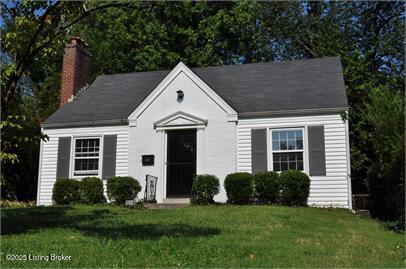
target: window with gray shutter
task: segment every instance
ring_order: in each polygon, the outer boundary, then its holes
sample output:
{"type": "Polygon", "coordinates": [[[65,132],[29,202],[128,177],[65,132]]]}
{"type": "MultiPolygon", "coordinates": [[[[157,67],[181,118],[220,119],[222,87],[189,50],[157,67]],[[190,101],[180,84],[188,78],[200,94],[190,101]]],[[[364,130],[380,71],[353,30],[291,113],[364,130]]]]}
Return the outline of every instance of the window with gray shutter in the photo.
{"type": "Polygon", "coordinates": [[[303,171],[304,169],[303,156],[304,152],[303,141],[303,129],[301,128],[297,129],[289,128],[287,129],[277,129],[271,130],[272,142],[271,153],[272,151],[272,163],[273,171],[283,171],[287,170],[292,169],[303,171]]]}
{"type": "Polygon", "coordinates": [[[68,178],[69,176],[69,165],[70,161],[71,141],[71,137],[60,137],[58,143],[57,167],[56,177],[57,179],[62,178],[68,178]]]}
{"type": "Polygon", "coordinates": [[[102,179],[107,179],[113,176],[115,176],[116,170],[116,155],[117,139],[117,135],[105,135],[104,137],[103,152],[103,164],[102,175],[102,179]]]}
{"type": "Polygon", "coordinates": [[[310,176],[325,176],[326,174],[325,148],[324,126],[308,126],[308,133],[309,155],[309,171],[310,176]]]}
{"type": "Polygon", "coordinates": [[[97,176],[99,173],[99,164],[100,142],[100,138],[76,138],[74,143],[75,147],[74,156],[74,176],[90,176],[92,175],[97,176]]]}
{"type": "Polygon", "coordinates": [[[267,171],[267,129],[251,129],[251,143],[252,165],[252,173],[254,174],[263,171],[267,171]]]}

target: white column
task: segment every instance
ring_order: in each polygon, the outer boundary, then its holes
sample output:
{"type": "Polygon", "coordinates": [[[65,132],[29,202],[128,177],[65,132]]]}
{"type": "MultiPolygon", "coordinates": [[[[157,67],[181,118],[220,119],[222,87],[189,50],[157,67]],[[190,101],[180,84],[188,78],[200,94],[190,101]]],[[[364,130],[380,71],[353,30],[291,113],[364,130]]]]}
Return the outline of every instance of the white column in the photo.
{"type": "Polygon", "coordinates": [[[196,139],[197,139],[196,145],[197,151],[197,156],[196,165],[197,163],[196,172],[198,174],[202,174],[206,173],[206,167],[205,163],[206,163],[205,159],[206,147],[205,143],[204,128],[198,128],[197,131],[197,135],[196,139]]]}

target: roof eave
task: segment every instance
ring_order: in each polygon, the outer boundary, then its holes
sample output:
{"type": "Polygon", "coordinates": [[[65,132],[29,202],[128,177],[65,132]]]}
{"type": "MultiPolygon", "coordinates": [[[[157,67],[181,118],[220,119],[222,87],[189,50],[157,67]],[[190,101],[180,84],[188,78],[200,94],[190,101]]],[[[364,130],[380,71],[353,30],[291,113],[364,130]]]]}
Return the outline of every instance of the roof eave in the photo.
{"type": "Polygon", "coordinates": [[[249,118],[264,117],[272,117],[291,116],[312,115],[328,114],[337,113],[348,111],[349,107],[337,107],[333,108],[320,108],[310,109],[290,110],[270,111],[248,112],[238,113],[238,118],[241,119],[249,118]]]}
{"type": "Polygon", "coordinates": [[[41,127],[45,129],[65,128],[84,127],[108,126],[115,125],[128,125],[128,120],[126,119],[115,119],[111,120],[99,120],[93,121],[73,122],[52,123],[45,123],[41,124],[41,127]]]}

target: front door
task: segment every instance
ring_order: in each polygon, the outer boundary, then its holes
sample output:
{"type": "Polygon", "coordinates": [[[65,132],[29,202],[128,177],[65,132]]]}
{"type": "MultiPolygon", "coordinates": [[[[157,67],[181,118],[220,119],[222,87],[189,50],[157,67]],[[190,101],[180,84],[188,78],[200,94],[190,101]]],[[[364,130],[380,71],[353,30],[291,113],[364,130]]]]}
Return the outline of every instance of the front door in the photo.
{"type": "Polygon", "coordinates": [[[167,132],[167,174],[166,178],[167,182],[167,198],[175,198],[190,197],[193,180],[196,170],[196,129],[191,130],[173,130],[167,132]]]}

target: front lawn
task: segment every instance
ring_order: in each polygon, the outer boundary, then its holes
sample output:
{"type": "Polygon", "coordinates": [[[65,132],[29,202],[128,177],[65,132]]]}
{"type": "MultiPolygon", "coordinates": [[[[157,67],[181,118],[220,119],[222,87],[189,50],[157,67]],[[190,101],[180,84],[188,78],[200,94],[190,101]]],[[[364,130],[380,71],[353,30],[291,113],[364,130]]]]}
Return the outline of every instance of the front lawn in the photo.
{"type": "Polygon", "coordinates": [[[387,231],[373,221],[362,219],[346,210],[334,209],[300,208],[289,208],[277,206],[225,206],[217,206],[154,210],[124,208],[108,206],[39,207],[33,208],[3,209],[1,213],[2,234],[1,267],[250,267],[400,267],[404,265],[404,236],[387,231]],[[69,261],[34,261],[24,260],[24,256],[33,258],[37,255],[47,256],[53,254],[71,256],[69,261]],[[19,255],[22,261],[10,261],[8,254],[19,255]]]}

